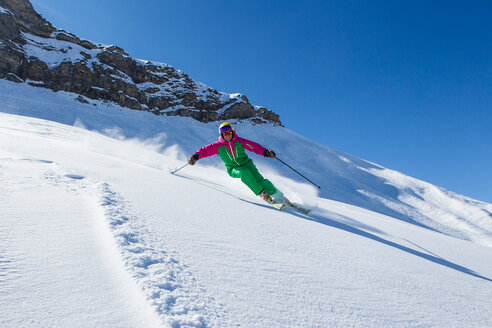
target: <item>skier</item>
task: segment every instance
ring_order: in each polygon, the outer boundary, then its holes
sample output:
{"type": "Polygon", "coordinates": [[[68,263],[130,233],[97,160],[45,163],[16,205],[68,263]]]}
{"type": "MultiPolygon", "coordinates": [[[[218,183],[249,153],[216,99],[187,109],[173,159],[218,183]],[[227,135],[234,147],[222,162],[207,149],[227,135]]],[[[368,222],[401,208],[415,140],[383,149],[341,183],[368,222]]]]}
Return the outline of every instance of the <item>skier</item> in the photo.
{"type": "Polygon", "coordinates": [[[192,155],[189,159],[189,164],[194,165],[200,159],[219,154],[218,155],[225,164],[228,174],[234,178],[240,178],[242,182],[250,188],[255,195],[259,196],[272,205],[277,203],[282,203],[286,204],[290,203],[283,195],[283,193],[279,190],[268,180],[261,175],[251,159],[245,154],[245,149],[265,157],[274,158],[276,153],[271,150],[268,150],[259,144],[240,137],[236,134],[230,123],[226,122],[220,125],[219,130],[220,135],[218,141],[201,148],[192,155]]]}

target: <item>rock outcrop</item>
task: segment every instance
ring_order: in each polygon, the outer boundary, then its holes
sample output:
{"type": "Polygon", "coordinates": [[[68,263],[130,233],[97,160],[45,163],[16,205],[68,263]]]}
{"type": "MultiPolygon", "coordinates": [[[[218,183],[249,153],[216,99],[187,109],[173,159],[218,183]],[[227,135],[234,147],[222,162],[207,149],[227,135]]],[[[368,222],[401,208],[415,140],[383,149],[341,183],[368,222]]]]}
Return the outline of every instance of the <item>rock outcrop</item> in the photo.
{"type": "Polygon", "coordinates": [[[268,122],[281,125],[279,116],[265,108],[251,105],[246,96],[220,92],[199,82],[194,81],[185,73],[166,64],[134,59],[120,47],[97,44],[87,40],[83,40],[66,31],[57,29],[36,12],[28,0],[0,0],[0,78],[20,83],[28,83],[37,87],[44,87],[56,91],[65,91],[78,94],[77,100],[88,103],[92,100],[103,100],[136,110],[148,111],[160,115],[171,115],[188,116],[203,122],[234,119],[247,120],[259,124],[268,122]]]}

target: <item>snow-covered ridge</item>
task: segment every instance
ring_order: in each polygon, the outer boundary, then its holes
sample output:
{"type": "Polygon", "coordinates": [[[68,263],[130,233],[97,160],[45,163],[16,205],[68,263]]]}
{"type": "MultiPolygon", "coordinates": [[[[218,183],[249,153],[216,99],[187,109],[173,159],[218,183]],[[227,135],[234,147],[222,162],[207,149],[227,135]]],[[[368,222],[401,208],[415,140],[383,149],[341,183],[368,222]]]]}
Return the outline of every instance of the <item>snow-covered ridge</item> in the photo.
{"type": "Polygon", "coordinates": [[[53,68],[60,65],[64,61],[76,63],[86,61],[87,57],[83,56],[82,53],[90,55],[91,60],[86,63],[90,66],[96,61],[95,58],[103,50],[99,49],[94,49],[90,50],[70,42],[55,39],[39,37],[31,34],[24,34],[27,43],[24,45],[24,49],[28,57],[34,57],[39,59],[48,65],[49,68],[53,68]]]}

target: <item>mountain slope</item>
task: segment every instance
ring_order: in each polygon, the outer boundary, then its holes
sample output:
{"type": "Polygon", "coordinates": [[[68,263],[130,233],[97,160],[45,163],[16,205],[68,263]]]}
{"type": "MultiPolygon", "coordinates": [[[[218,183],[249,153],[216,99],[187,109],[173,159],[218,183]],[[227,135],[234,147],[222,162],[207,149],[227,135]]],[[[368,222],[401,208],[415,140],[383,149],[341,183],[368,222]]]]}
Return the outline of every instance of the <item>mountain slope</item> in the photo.
{"type": "MultiPolygon", "coordinates": [[[[240,136],[254,140],[276,151],[279,157],[300,171],[322,187],[319,193],[320,197],[334,200],[358,206],[425,227],[456,237],[492,247],[492,205],[466,197],[329,148],[307,139],[279,126],[257,126],[237,122],[237,130],[240,136]]],[[[0,80],[0,96],[4,102],[1,111],[47,119],[70,125],[78,125],[116,137],[148,139],[159,145],[159,150],[170,147],[179,154],[179,159],[184,160],[200,147],[217,139],[217,123],[204,124],[187,118],[174,117],[160,118],[150,114],[135,112],[110,104],[99,102],[95,106],[72,102],[78,95],[61,92],[54,93],[48,90],[0,80]]],[[[268,159],[258,158],[254,160],[267,176],[273,175],[278,176],[274,182],[295,200],[301,201],[305,199],[304,195],[316,194],[316,188],[312,187],[304,180],[278,162],[268,159]],[[299,182],[295,187],[284,183],[285,177],[299,182]]],[[[221,167],[221,163],[214,159],[206,159],[198,163],[221,167]]]]}
{"type": "MultiPolygon", "coordinates": [[[[376,327],[415,326],[491,326],[492,266],[490,248],[458,239],[358,207],[320,197],[303,184],[269,171],[269,176],[288,190],[303,190],[301,200],[316,207],[311,216],[276,211],[251,194],[241,183],[228,177],[221,168],[200,163],[176,176],[167,171],[183,163],[176,156],[176,147],[156,152],[157,145],[146,141],[114,139],[79,128],[31,118],[0,113],[1,216],[0,229],[8,238],[1,238],[0,295],[0,325],[5,326],[43,326],[64,325],[78,327],[108,326],[171,327],[274,327],[353,326],[376,327]]],[[[175,138],[184,135],[177,133],[200,128],[184,118],[175,118],[175,138]]],[[[100,116],[94,116],[92,124],[100,124],[100,116]]]]}
{"type": "Polygon", "coordinates": [[[191,117],[204,122],[235,118],[248,120],[257,124],[268,122],[281,125],[278,115],[260,106],[253,106],[244,95],[220,92],[202,83],[193,80],[185,73],[167,64],[133,58],[120,47],[103,45],[82,39],[66,31],[57,29],[36,12],[28,0],[0,0],[0,77],[18,83],[26,82],[34,86],[47,88],[56,91],[61,90],[79,94],[76,100],[85,103],[90,103],[94,100],[102,100],[135,110],[152,112],[153,114],[191,117]]]}

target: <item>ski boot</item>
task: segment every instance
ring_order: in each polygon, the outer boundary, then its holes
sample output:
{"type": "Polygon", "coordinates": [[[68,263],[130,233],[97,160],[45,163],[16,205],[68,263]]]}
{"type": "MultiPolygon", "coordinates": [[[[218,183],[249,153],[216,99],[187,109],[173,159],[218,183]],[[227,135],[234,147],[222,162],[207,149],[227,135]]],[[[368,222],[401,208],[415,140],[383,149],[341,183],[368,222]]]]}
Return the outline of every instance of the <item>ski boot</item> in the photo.
{"type": "Polygon", "coordinates": [[[265,201],[279,210],[283,210],[286,206],[287,205],[276,201],[264,190],[261,191],[263,192],[260,192],[259,196],[265,201]]]}

